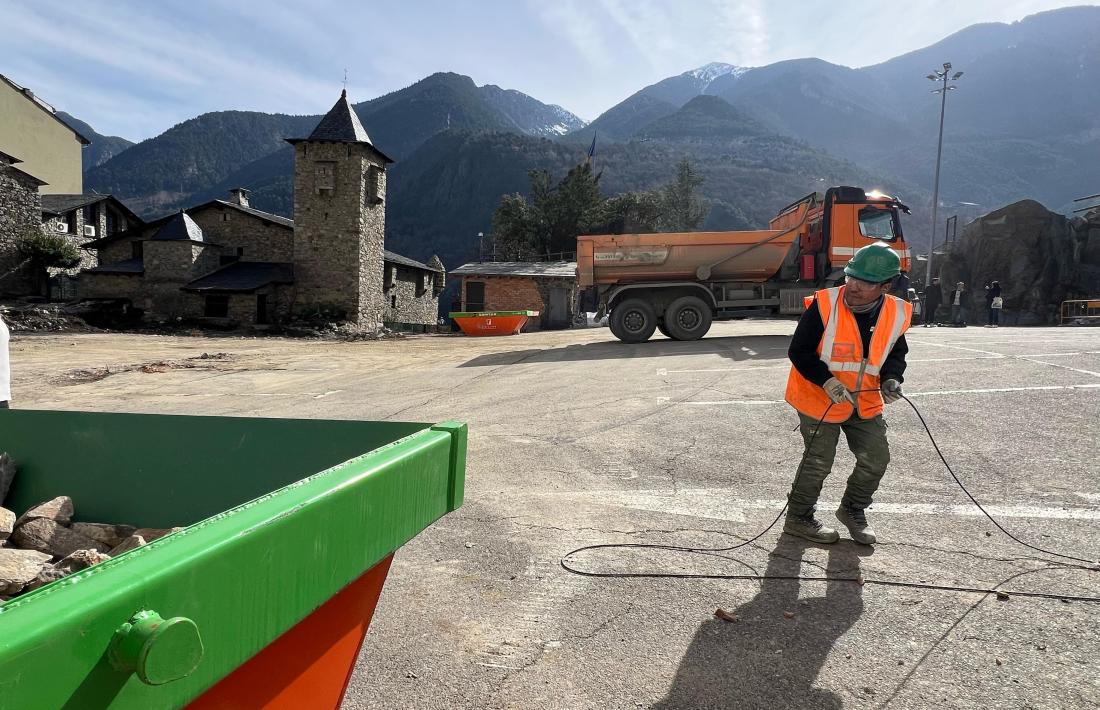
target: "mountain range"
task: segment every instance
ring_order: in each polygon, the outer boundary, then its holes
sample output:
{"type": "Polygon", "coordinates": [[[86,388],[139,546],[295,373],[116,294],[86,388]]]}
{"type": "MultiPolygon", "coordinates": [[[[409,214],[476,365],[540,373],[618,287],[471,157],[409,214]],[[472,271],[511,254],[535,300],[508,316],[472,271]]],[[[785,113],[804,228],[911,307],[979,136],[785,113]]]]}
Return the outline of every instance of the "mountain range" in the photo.
{"type": "MultiPolygon", "coordinates": [[[[559,176],[585,156],[594,133],[597,137],[596,164],[605,193],[650,188],[670,180],[677,160],[690,157],[706,180],[700,190],[713,204],[708,229],[760,227],[778,208],[811,191],[836,183],[878,187],[903,197],[915,210],[906,223],[911,242],[927,245],[940,101],[926,75],[948,60],[965,73],[947,99],[940,216],[952,215],[968,202],[982,213],[1026,196],[1065,210],[1074,197],[1097,192],[1100,160],[1100,7],[1075,7],[1041,13],[1011,24],[993,23],[970,26],[933,45],[872,66],[852,69],[809,57],[750,68],[715,62],[643,88],[587,124],[561,107],[453,73],[437,73],[405,88],[354,106],[376,145],[396,160],[389,183],[387,242],[391,248],[421,259],[438,252],[450,269],[470,257],[502,194],[527,191],[527,170],[542,167],[559,176]]],[[[292,153],[283,139],[307,135],[320,118],[222,110],[188,120],[151,139],[126,147],[85,127],[77,129],[93,141],[86,151],[85,187],[117,195],[142,215],[155,215],[217,196],[236,185],[251,188],[253,206],[290,216],[292,153]]]]}

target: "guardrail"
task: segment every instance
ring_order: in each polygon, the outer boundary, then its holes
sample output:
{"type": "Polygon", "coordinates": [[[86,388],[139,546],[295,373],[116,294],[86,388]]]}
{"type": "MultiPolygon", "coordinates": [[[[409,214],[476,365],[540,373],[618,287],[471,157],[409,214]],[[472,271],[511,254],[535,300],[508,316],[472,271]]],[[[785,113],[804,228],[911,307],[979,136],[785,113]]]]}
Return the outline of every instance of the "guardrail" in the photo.
{"type": "Polygon", "coordinates": [[[1080,299],[1063,301],[1061,307],[1060,325],[1072,324],[1083,325],[1100,324],[1100,299],[1080,299]]]}

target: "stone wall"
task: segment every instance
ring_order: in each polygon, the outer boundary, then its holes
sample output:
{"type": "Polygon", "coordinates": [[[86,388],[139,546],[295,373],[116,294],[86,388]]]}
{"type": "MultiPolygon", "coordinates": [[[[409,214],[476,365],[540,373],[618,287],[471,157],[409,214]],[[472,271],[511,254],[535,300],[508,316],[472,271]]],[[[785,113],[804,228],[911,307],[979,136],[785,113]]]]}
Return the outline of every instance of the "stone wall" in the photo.
{"type": "Polygon", "coordinates": [[[217,268],[219,250],[217,246],[187,241],[145,241],[143,259],[145,272],[142,280],[145,295],[143,307],[147,314],[155,318],[197,317],[202,315],[202,301],[191,294],[180,290],[182,286],[194,279],[217,268]]]}
{"type": "MultiPolygon", "coordinates": [[[[95,238],[83,236],[83,228],[85,221],[82,208],[63,215],[52,217],[42,223],[42,229],[45,233],[62,237],[77,250],[81,257],[80,265],[71,269],[49,269],[51,276],[63,273],[70,275],[76,275],[83,269],[98,265],[95,253],[81,248],[85,244],[91,241],[95,238]],[[58,230],[58,225],[66,225],[64,232],[58,230]]],[[[97,227],[97,234],[101,233],[97,227]]]]}
{"type": "Polygon", "coordinates": [[[344,311],[348,320],[366,329],[380,326],[383,315],[382,287],[386,175],[375,151],[366,145],[342,143],[320,143],[304,141],[295,145],[294,254],[296,289],[296,309],[302,312],[321,306],[334,306],[344,311]]]}
{"type": "Polygon", "coordinates": [[[140,274],[126,274],[84,273],[80,275],[79,288],[79,298],[121,298],[130,299],[132,304],[138,307],[144,308],[144,280],[140,274]]]}
{"type": "Polygon", "coordinates": [[[567,327],[572,315],[572,308],[576,293],[575,279],[567,277],[478,276],[462,276],[462,288],[461,295],[463,311],[468,309],[468,301],[466,291],[467,284],[472,281],[485,283],[485,311],[536,310],[540,312],[539,318],[530,320],[523,330],[527,331],[544,329],[549,326],[549,315],[550,293],[552,288],[564,288],[568,290],[567,307],[567,316],[560,327],[567,327]]]}
{"type": "Polygon", "coordinates": [[[189,214],[202,229],[207,240],[222,247],[226,256],[237,255],[239,249],[243,249],[240,261],[293,262],[294,237],[292,228],[274,223],[229,207],[212,207],[189,214]]]}
{"type": "Polygon", "coordinates": [[[22,236],[39,228],[41,217],[41,202],[37,184],[32,178],[6,163],[0,162],[0,294],[27,295],[34,291],[34,281],[28,270],[18,267],[23,260],[16,251],[18,241],[22,236]]]}
{"type": "Polygon", "coordinates": [[[385,288],[383,292],[385,298],[383,321],[388,327],[400,329],[401,325],[433,326],[437,324],[440,289],[436,287],[433,278],[440,280],[442,275],[394,264],[386,263],[388,274],[384,280],[385,288]],[[426,275],[429,281],[425,290],[422,278],[426,275]]]}

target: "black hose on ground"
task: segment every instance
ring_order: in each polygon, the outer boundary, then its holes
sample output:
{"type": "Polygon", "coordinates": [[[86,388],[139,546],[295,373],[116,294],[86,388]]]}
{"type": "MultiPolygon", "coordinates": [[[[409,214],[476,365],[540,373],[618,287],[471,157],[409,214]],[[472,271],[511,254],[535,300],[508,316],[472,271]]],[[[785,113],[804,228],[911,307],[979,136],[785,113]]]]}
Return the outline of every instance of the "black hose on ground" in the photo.
{"type": "MultiPolygon", "coordinates": [[[[578,553],[600,549],[654,549],[693,554],[713,555],[738,549],[752,544],[772,529],[783,516],[787,508],[786,503],[773,520],[756,535],[735,545],[717,548],[705,548],[657,544],[633,543],[615,543],[591,545],[572,550],[561,558],[560,565],[568,572],[582,576],[606,578],[709,579],[762,581],[767,580],[782,580],[822,582],[845,582],[946,591],[1017,596],[1100,603],[1100,597],[1095,597],[924,583],[871,579],[856,577],[833,577],[825,576],[738,574],[704,574],[657,572],[594,572],[573,567],[569,559],[578,553]]],[[[927,423],[914,403],[907,397],[900,395],[914,411],[925,430],[937,454],[955,482],[979,510],[1002,532],[1016,543],[1042,554],[1085,564],[1070,564],[1054,561],[1057,566],[1048,569],[1078,569],[1090,571],[1100,571],[1100,564],[1090,560],[1045,549],[1021,540],[1010,532],[993,517],[968,490],[953,470],[940,449],[927,423]]],[[[811,445],[829,412],[834,405],[830,404],[817,423],[807,446],[811,445]]],[[[801,461],[795,476],[801,474],[801,461]]],[[[860,390],[854,393],[878,390],[860,390]]],[[[749,566],[738,560],[732,560],[744,565],[749,566]]]]}

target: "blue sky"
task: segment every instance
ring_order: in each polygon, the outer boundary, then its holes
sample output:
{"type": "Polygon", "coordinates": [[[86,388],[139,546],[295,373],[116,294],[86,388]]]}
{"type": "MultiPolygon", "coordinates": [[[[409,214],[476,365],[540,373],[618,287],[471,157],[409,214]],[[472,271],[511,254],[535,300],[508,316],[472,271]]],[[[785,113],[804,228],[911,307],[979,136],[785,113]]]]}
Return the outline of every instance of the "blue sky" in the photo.
{"type": "Polygon", "coordinates": [[[488,0],[339,2],[332,0],[254,2],[250,0],[113,0],[0,0],[0,72],[102,132],[141,141],[204,112],[233,109],[300,114],[317,114],[332,106],[347,68],[349,97],[359,102],[405,87],[438,70],[469,74],[476,82],[520,90],[546,103],[556,103],[589,120],[646,85],[715,60],[750,67],[809,55],[847,66],[866,66],[923,47],[973,23],[1018,20],[1029,14],[1073,3],[1041,0],[910,0],[906,2],[661,0],[488,0]]]}

